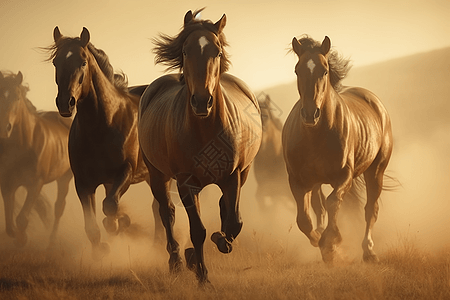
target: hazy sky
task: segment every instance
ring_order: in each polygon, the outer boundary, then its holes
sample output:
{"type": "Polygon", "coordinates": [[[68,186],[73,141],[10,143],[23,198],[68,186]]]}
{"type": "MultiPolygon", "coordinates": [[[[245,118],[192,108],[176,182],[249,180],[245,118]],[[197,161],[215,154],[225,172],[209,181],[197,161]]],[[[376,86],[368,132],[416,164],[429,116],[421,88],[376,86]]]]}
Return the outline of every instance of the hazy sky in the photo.
{"type": "Polygon", "coordinates": [[[383,0],[373,1],[355,0],[333,1],[248,1],[242,0],[210,1],[93,0],[64,1],[60,0],[0,0],[0,70],[22,71],[26,82],[30,87],[29,97],[39,109],[55,110],[56,85],[54,81],[54,69],[51,63],[43,61],[47,57],[36,48],[51,45],[53,28],[58,25],[63,35],[79,36],[83,26],[89,28],[92,43],[107,53],[114,68],[127,74],[131,85],[149,83],[162,74],[164,67],[154,65],[151,39],[161,32],[172,35],[178,34],[186,11],[207,6],[201,17],[216,22],[224,12],[227,16],[225,33],[230,44],[228,50],[231,55],[232,67],[230,72],[244,80],[255,90],[295,80],[294,69],[295,57],[286,51],[293,37],[306,33],[321,41],[328,34],[334,47],[345,56],[351,58],[355,67],[409,54],[450,46],[450,0],[383,0]]]}

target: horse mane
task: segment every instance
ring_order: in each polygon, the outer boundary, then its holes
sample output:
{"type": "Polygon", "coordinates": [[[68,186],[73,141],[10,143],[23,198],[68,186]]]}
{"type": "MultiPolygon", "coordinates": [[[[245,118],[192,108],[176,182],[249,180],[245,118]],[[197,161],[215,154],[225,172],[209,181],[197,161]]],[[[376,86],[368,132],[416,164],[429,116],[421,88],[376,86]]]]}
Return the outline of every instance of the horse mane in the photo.
{"type": "Polygon", "coordinates": [[[190,34],[198,30],[207,30],[215,34],[218,38],[222,47],[222,55],[221,60],[220,73],[226,72],[231,64],[228,53],[224,49],[228,44],[224,35],[223,32],[219,34],[213,22],[206,20],[197,19],[197,17],[204,8],[197,10],[193,13],[194,19],[183,27],[177,36],[171,36],[161,33],[159,34],[159,38],[154,38],[153,41],[156,47],[152,50],[156,54],[155,61],[156,64],[160,63],[168,66],[166,70],[178,69],[182,72],[183,66],[183,53],[182,55],[183,44],[190,34]]]}
{"type": "MultiPolygon", "coordinates": [[[[28,86],[21,84],[18,86],[20,94],[26,106],[30,113],[37,113],[37,109],[34,105],[26,96],[27,92],[30,90],[28,86]]],[[[7,86],[11,87],[15,84],[17,75],[10,71],[1,71],[4,77],[2,82],[6,82],[5,86],[7,86]]]]}
{"type": "MultiPolygon", "coordinates": [[[[342,84],[341,82],[347,75],[352,66],[350,60],[343,57],[343,56],[333,49],[330,49],[328,56],[329,71],[330,77],[330,82],[333,88],[338,92],[342,90],[342,84]]],[[[321,50],[321,45],[322,43],[313,39],[307,35],[302,35],[298,40],[302,46],[303,49],[310,52],[316,52],[321,50]]]]}
{"type": "MultiPolygon", "coordinates": [[[[95,47],[90,41],[87,46],[88,49],[94,57],[99,67],[103,73],[114,86],[122,92],[127,93],[128,89],[128,81],[126,76],[123,72],[117,73],[114,72],[114,69],[110,63],[108,57],[104,51],[95,47]]],[[[57,55],[59,51],[76,43],[80,44],[80,38],[63,37],[49,47],[41,48],[45,51],[51,53],[47,61],[53,60],[57,55]]]]}

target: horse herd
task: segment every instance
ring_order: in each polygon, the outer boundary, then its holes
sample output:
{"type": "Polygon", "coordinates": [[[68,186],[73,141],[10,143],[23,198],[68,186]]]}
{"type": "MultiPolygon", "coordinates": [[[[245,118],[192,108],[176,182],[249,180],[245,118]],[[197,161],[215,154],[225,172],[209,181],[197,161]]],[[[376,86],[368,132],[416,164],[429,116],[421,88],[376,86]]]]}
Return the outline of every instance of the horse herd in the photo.
{"type": "Polygon", "coordinates": [[[367,202],[365,209],[366,230],[362,245],[364,261],[378,261],[373,249],[372,230],[378,214],[378,198],[383,188],[383,176],[392,152],[391,124],[387,112],[377,97],[366,89],[343,87],[340,82],[349,70],[348,61],[343,59],[333,50],[328,36],[320,43],[306,36],[292,41],[292,49],[299,58],[295,68],[299,98],[283,126],[280,122],[271,128],[266,127],[258,101],[243,81],[227,73],[230,63],[224,31],[226,15],[216,22],[198,19],[199,11],[185,13],[183,28],[176,36],[160,35],[155,41],[156,61],[178,72],[162,76],[148,85],[129,87],[125,75],[115,73],[106,54],[91,43],[89,31],[84,27],[79,37],[64,37],[57,26],[53,33],[54,43],[46,49],[55,68],[55,80],[58,87],[56,103],[59,112],[39,112],[26,97],[27,89],[22,83],[22,74],[5,73],[0,75],[0,183],[5,209],[6,231],[20,246],[27,242],[26,230],[31,209],[35,209],[43,220],[47,219],[44,196],[41,191],[43,185],[56,180],[58,187],[50,244],[54,243],[72,175],[83,210],[86,234],[92,245],[94,258],[100,258],[109,252],[109,245],[102,241],[95,210],[95,191],[99,185],[105,186],[106,196],[103,202],[103,225],[108,233],[115,234],[130,226],[130,218],[119,207],[120,198],[132,184],[147,181],[152,191],[156,236],[166,235],[170,271],[178,272],[183,264],[180,247],[174,236],[175,206],[170,197],[171,182],[176,180],[176,187],[189,218],[190,234],[193,247],[185,250],[186,264],[196,275],[201,284],[209,282],[203,252],[206,230],[200,217],[199,192],[208,184],[216,184],[223,194],[219,200],[221,227],[210,236],[220,252],[228,254],[243,225],[239,210],[240,193],[255,158],[255,173],[267,172],[273,176],[285,176],[290,190],[297,203],[297,225],[313,245],[320,248],[323,260],[332,263],[336,258],[336,251],[342,239],[337,224],[337,216],[340,205],[356,179],[362,175],[366,184],[367,202]],[[28,189],[25,203],[14,221],[13,217],[14,195],[20,185],[28,189]],[[282,172],[265,170],[264,164],[284,165],[282,172]],[[322,192],[321,184],[330,184],[333,190],[326,199],[322,192]],[[315,230],[310,214],[310,206],[318,217],[315,230]],[[267,137],[275,135],[282,145],[267,137]]]}

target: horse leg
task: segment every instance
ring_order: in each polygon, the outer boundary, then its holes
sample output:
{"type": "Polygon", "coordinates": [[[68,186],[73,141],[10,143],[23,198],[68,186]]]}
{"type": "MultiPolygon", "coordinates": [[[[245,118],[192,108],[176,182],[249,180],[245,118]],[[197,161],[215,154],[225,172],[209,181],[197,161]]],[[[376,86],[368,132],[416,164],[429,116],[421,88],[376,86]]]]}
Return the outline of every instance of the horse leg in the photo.
{"type": "MultiPolygon", "coordinates": [[[[219,202],[220,207],[221,225],[221,231],[212,234],[211,239],[217,246],[220,252],[225,253],[230,253],[232,250],[232,242],[238,235],[242,229],[243,223],[240,216],[239,207],[240,190],[242,185],[241,178],[241,170],[236,170],[228,179],[225,186],[220,187],[223,194],[219,202]]],[[[247,173],[243,172],[245,176],[243,182],[245,180],[247,173]]]]}
{"type": "MultiPolygon", "coordinates": [[[[155,223],[154,236],[154,240],[155,244],[162,244],[163,240],[163,235],[164,229],[159,211],[159,204],[155,197],[153,197],[152,208],[155,223]]],[[[147,176],[146,181],[150,188],[150,180],[149,176],[147,176]]]]}
{"type": "Polygon", "coordinates": [[[2,183],[1,190],[4,204],[5,218],[5,227],[7,235],[11,237],[11,238],[15,238],[16,236],[17,229],[14,222],[13,215],[15,203],[15,193],[17,189],[17,187],[13,188],[8,184],[4,183],[2,183]]]}
{"type": "Polygon", "coordinates": [[[206,236],[206,229],[203,224],[200,217],[200,211],[198,195],[201,189],[200,182],[195,177],[188,174],[182,174],[176,176],[178,190],[182,201],[188,216],[190,228],[190,235],[191,241],[194,247],[195,255],[195,259],[188,257],[189,251],[187,248],[186,255],[187,263],[189,268],[194,270],[198,279],[200,284],[209,283],[208,276],[207,277],[208,272],[204,260],[203,246],[206,236]],[[195,268],[192,267],[195,261],[195,268]]]}
{"type": "Polygon", "coordinates": [[[289,182],[290,188],[295,199],[297,204],[297,216],[296,220],[299,228],[308,238],[310,242],[314,247],[318,247],[319,239],[320,241],[321,234],[318,230],[314,230],[310,214],[311,198],[311,191],[309,191],[303,187],[297,182],[293,176],[289,176],[289,182]]]}
{"type": "Polygon", "coordinates": [[[387,161],[381,163],[376,159],[368,169],[364,173],[364,178],[366,182],[367,200],[365,208],[365,216],[366,226],[365,233],[362,244],[363,252],[363,260],[366,262],[377,262],[379,261],[377,256],[373,249],[374,245],[372,238],[372,233],[373,227],[378,217],[379,206],[378,199],[382,191],[384,171],[387,166],[387,161]]]}
{"type": "Polygon", "coordinates": [[[51,205],[49,201],[47,196],[41,191],[41,192],[37,197],[35,201],[34,209],[38,214],[46,229],[50,229],[51,225],[51,221],[50,219],[49,212],[51,205]]]}
{"type": "Polygon", "coordinates": [[[49,244],[49,248],[55,243],[57,231],[59,226],[60,220],[64,211],[66,204],[66,197],[68,193],[70,180],[72,179],[73,175],[71,169],[70,169],[57,180],[57,197],[54,208],[54,213],[55,217],[52,230],[50,237],[49,244]]]}
{"type": "Polygon", "coordinates": [[[182,266],[182,260],[180,254],[180,248],[178,242],[175,240],[173,228],[175,221],[175,206],[171,200],[169,192],[170,188],[170,178],[162,173],[154,167],[143,157],[149,171],[150,177],[150,185],[154,198],[159,202],[159,211],[162,222],[166,232],[167,246],[166,248],[169,254],[169,270],[172,272],[177,272],[181,270],[182,266]]]}
{"type": "Polygon", "coordinates": [[[76,190],[82,206],[84,216],[85,226],[85,231],[89,240],[91,243],[93,251],[92,255],[94,260],[100,260],[104,256],[110,252],[109,245],[105,243],[101,243],[101,233],[96,220],[95,193],[95,188],[87,188],[77,182],[75,177],[75,182],[76,190]]]}
{"type": "Polygon", "coordinates": [[[130,226],[130,219],[127,214],[122,214],[118,221],[119,205],[119,201],[121,197],[129,188],[132,177],[132,168],[130,164],[126,163],[123,169],[115,179],[113,185],[106,188],[106,196],[103,202],[103,211],[106,216],[103,221],[103,224],[108,233],[113,234],[117,234],[119,230],[130,226]]]}
{"type": "Polygon", "coordinates": [[[316,216],[317,222],[317,227],[316,231],[321,234],[322,234],[325,228],[325,220],[326,216],[325,203],[325,195],[324,195],[320,185],[316,185],[315,187],[314,185],[311,195],[311,205],[316,216]]]}
{"type": "Polygon", "coordinates": [[[16,239],[16,244],[21,247],[25,245],[27,241],[26,228],[28,227],[29,217],[31,210],[35,205],[36,199],[39,197],[43,184],[41,180],[36,180],[33,185],[27,186],[27,195],[23,206],[16,219],[17,232],[16,239]]]}
{"type": "Polygon", "coordinates": [[[342,241],[342,237],[338,228],[337,223],[338,212],[342,202],[344,196],[348,191],[351,187],[352,183],[352,178],[350,170],[346,168],[347,172],[345,174],[343,182],[340,184],[333,186],[334,190],[328,197],[326,201],[326,207],[328,215],[328,224],[326,228],[322,234],[322,236],[319,242],[319,246],[321,251],[323,261],[327,263],[332,263],[335,261],[337,249],[342,241]]]}

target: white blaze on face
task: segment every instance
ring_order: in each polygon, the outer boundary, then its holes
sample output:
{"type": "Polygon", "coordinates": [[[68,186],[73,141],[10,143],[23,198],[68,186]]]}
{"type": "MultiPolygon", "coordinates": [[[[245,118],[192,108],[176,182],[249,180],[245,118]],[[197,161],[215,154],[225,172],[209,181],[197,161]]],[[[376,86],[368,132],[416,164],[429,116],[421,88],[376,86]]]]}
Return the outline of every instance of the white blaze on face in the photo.
{"type": "Polygon", "coordinates": [[[209,44],[209,42],[203,35],[201,38],[200,36],[199,43],[199,44],[201,48],[201,54],[203,54],[204,48],[205,46],[209,44]]]}
{"type": "Polygon", "coordinates": [[[310,70],[311,74],[312,74],[316,65],[315,64],[311,58],[307,63],[307,66],[310,70]]]}
{"type": "Polygon", "coordinates": [[[66,55],[66,59],[67,59],[74,54],[70,51],[68,51],[68,53],[66,55]]]}

